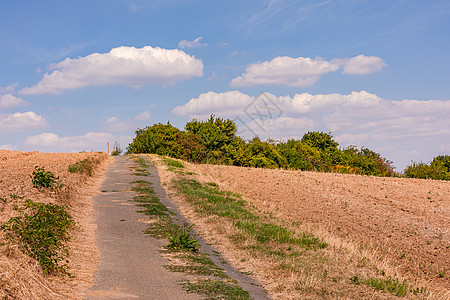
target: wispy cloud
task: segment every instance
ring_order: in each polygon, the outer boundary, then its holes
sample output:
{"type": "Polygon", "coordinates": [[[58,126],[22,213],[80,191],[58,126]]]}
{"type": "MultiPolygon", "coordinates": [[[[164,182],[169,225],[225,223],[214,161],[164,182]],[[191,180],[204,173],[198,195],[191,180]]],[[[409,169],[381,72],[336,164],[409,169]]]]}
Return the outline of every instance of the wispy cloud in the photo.
{"type": "Polygon", "coordinates": [[[151,115],[149,111],[145,111],[138,114],[132,118],[122,119],[115,116],[109,118],[104,122],[105,131],[116,132],[127,132],[135,130],[140,127],[145,127],[150,119],[151,115]]]}
{"type": "Polygon", "coordinates": [[[203,37],[199,37],[193,40],[194,41],[183,40],[178,43],[178,47],[183,48],[181,49],[188,48],[195,48],[205,46],[207,45],[207,43],[203,43],[199,42],[203,39],[203,37]]]}

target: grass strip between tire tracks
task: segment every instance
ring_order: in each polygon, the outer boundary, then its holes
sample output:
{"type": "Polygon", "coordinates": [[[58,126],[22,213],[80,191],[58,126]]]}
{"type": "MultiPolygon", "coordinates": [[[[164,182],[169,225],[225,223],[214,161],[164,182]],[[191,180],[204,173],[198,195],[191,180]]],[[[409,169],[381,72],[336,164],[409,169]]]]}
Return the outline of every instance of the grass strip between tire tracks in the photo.
{"type": "MultiPolygon", "coordinates": [[[[207,256],[207,254],[198,251],[197,242],[194,235],[190,232],[191,226],[180,226],[174,223],[172,218],[175,214],[170,211],[160,202],[159,198],[155,193],[150,182],[143,180],[137,180],[132,182],[135,186],[132,190],[138,195],[133,199],[142,210],[138,211],[149,217],[151,221],[145,233],[157,238],[168,239],[170,243],[160,251],[173,262],[165,268],[173,272],[181,272],[196,278],[187,280],[182,283],[182,285],[188,293],[195,293],[206,296],[210,299],[250,299],[249,293],[245,291],[207,256]]],[[[135,176],[149,176],[147,169],[149,167],[144,158],[133,156],[132,159],[139,167],[133,168],[135,176]]],[[[181,168],[179,164],[173,163],[174,170],[181,168]]]]}

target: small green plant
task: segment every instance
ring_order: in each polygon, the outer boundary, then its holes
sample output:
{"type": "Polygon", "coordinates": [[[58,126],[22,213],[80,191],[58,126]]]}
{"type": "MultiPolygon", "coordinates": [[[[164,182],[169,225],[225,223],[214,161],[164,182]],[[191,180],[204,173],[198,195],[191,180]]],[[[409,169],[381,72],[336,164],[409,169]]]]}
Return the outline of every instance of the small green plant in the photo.
{"type": "Polygon", "coordinates": [[[25,253],[37,260],[45,274],[57,274],[70,275],[67,271],[67,264],[68,247],[66,243],[69,241],[70,237],[69,231],[76,225],[73,219],[63,206],[52,204],[44,204],[26,200],[24,206],[14,208],[19,214],[19,216],[10,218],[8,222],[0,226],[0,229],[6,231],[5,238],[18,243],[25,253]]]}
{"type": "Polygon", "coordinates": [[[61,186],[58,180],[59,178],[55,176],[52,172],[48,171],[46,171],[44,167],[35,166],[35,169],[30,177],[32,178],[32,183],[34,187],[39,188],[57,188],[61,186]]]}
{"type": "Polygon", "coordinates": [[[167,247],[168,249],[173,250],[177,250],[198,251],[199,246],[198,244],[198,240],[193,236],[191,232],[192,230],[192,225],[188,225],[186,223],[183,227],[179,228],[179,229],[176,233],[169,237],[169,241],[170,243],[167,247]]]}
{"type": "Polygon", "coordinates": [[[120,146],[120,144],[116,141],[113,146],[111,154],[111,156],[119,156],[123,151],[120,146]]]}
{"type": "Polygon", "coordinates": [[[360,283],[360,279],[358,275],[355,275],[349,278],[351,283],[357,285],[361,284],[360,283]]]}

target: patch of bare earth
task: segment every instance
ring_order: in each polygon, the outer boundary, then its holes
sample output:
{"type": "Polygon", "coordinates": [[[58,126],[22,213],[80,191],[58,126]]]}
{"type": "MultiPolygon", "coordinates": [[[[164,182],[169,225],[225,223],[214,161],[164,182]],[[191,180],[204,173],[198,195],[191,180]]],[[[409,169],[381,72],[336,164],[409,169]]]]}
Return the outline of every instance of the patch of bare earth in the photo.
{"type": "MultiPolygon", "coordinates": [[[[408,281],[407,299],[450,299],[450,182],[440,181],[374,177],[354,175],[262,169],[227,166],[187,164],[186,171],[195,172],[201,182],[216,182],[222,189],[241,194],[254,209],[269,215],[274,223],[283,224],[294,231],[311,233],[328,243],[328,248],[311,251],[306,249],[300,257],[287,258],[283,263],[273,257],[258,257],[230,241],[230,232],[236,230],[224,221],[200,217],[174,190],[170,183],[175,174],[168,172],[160,162],[158,169],[164,186],[185,215],[195,223],[201,234],[209,238],[238,269],[254,274],[257,279],[264,284],[272,297],[282,299],[315,299],[319,298],[342,299],[389,299],[398,297],[386,291],[380,291],[363,284],[355,284],[350,278],[395,278],[408,281]]],[[[152,156],[152,161],[158,161],[157,156],[152,156]]]]}
{"type": "Polygon", "coordinates": [[[67,205],[70,213],[77,223],[77,228],[73,234],[70,242],[69,271],[73,277],[44,276],[37,261],[22,253],[19,247],[3,239],[0,248],[0,298],[5,299],[75,299],[80,292],[91,285],[97,267],[98,251],[95,245],[95,226],[93,222],[94,211],[92,203],[92,198],[98,191],[103,178],[103,173],[111,159],[104,154],[98,153],[47,153],[10,151],[0,150],[0,197],[7,200],[0,202],[0,222],[4,223],[17,213],[12,209],[14,205],[20,205],[27,199],[39,202],[61,204],[67,205]],[[36,166],[42,167],[58,176],[64,186],[58,192],[40,191],[33,187],[30,176],[36,166]],[[92,178],[82,174],[68,172],[68,166],[88,157],[94,157],[99,163],[92,178]],[[18,199],[14,196],[24,197],[18,199]]]}

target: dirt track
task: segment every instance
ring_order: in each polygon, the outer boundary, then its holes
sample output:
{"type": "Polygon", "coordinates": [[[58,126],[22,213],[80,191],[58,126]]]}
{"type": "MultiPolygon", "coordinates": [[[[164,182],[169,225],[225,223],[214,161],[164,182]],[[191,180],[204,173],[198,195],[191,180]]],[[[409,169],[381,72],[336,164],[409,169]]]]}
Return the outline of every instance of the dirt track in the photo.
{"type": "Polygon", "coordinates": [[[345,236],[372,247],[395,262],[404,274],[425,279],[437,287],[448,289],[450,284],[450,182],[426,180],[370,177],[366,176],[245,168],[229,166],[195,165],[193,170],[205,176],[206,180],[218,182],[222,188],[242,194],[260,209],[275,212],[275,217],[287,220],[312,223],[340,236],[345,236]]]}

